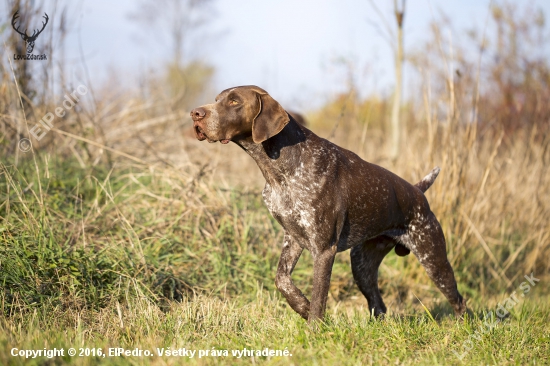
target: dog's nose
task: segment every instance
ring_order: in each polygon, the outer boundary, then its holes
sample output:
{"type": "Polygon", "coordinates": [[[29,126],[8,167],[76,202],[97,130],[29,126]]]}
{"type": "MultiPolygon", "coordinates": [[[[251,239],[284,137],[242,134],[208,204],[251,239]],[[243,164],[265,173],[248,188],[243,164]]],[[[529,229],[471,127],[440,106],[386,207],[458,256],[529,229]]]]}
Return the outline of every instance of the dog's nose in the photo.
{"type": "Polygon", "coordinates": [[[196,108],[191,111],[190,114],[193,120],[199,120],[203,118],[206,114],[206,112],[203,108],[199,107],[200,108],[196,108]]]}

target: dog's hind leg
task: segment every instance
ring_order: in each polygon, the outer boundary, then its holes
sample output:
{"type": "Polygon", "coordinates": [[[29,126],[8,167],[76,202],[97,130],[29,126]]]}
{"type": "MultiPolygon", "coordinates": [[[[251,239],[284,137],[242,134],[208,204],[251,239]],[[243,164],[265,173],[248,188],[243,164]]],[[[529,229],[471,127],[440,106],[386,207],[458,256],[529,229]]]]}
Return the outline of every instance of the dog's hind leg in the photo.
{"type": "Polygon", "coordinates": [[[371,313],[378,317],[380,314],[384,314],[387,310],[380,293],[378,285],[378,270],[381,263],[384,258],[396,244],[395,240],[386,236],[380,236],[366,241],[362,244],[352,248],[350,253],[352,270],[355,281],[368,302],[369,308],[371,313]]]}
{"type": "Polygon", "coordinates": [[[466,305],[464,300],[458,291],[456,282],[453,270],[447,258],[445,238],[440,225],[434,214],[430,212],[424,217],[421,216],[415,220],[411,221],[408,232],[404,240],[408,241],[407,245],[425,269],[430,278],[451,304],[457,317],[461,317],[466,310],[466,305]]]}

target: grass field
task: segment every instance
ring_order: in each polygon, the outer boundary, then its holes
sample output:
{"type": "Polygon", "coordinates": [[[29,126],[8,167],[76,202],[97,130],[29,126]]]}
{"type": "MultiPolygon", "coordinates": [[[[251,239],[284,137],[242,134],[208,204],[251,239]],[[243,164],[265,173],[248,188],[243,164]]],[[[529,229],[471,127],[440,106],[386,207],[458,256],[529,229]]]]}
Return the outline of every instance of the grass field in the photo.
{"type": "MultiPolygon", "coordinates": [[[[88,76],[81,79],[57,57],[46,73],[38,63],[12,63],[6,47],[0,73],[0,365],[120,364],[143,365],[209,364],[342,365],[463,365],[550,365],[550,67],[541,45],[546,33],[543,17],[496,1],[491,13],[494,44],[487,43],[481,31],[468,33],[470,47],[463,47],[464,39],[447,39],[445,19],[431,28],[433,39],[406,60],[416,71],[401,109],[402,135],[399,158],[390,159],[389,95],[361,96],[350,65],[349,90],[328,98],[324,106],[307,112],[308,126],[316,133],[415,183],[438,165],[442,171],[426,196],[446,236],[448,256],[470,311],[464,320],[453,317],[451,308],[412,254],[403,258],[390,253],[380,267],[379,285],[389,312],[383,320],[370,318],[366,301],[354,284],[347,251],[336,256],[325,321],[312,328],[290,309],[273,284],[284,232],[261,202],[263,178],[256,164],[235,145],[199,143],[194,139],[188,113],[200,95],[209,95],[212,67],[200,62],[166,64],[157,73],[145,74],[139,91],[117,82],[97,87],[88,76]],[[62,105],[63,94],[74,91],[76,85],[87,90],[75,106],[53,122],[53,126],[39,142],[28,133],[41,118],[62,105]],[[28,351],[63,349],[63,355],[51,358],[28,351]],[[33,148],[24,153],[19,143],[23,137],[32,140],[33,148]],[[113,356],[121,347],[131,354],[113,356]]],[[[291,277],[307,296],[311,295],[312,257],[304,253],[291,277]]],[[[7,43],[21,48],[21,39],[15,32],[7,43]]]]}
{"type": "MultiPolygon", "coordinates": [[[[0,364],[45,364],[50,360],[44,357],[31,360],[11,355],[12,350],[64,348],[65,356],[49,362],[79,364],[179,364],[183,359],[196,364],[240,363],[291,364],[544,364],[550,362],[550,313],[547,270],[535,261],[532,266],[524,266],[530,255],[512,249],[526,247],[526,233],[501,234],[501,246],[492,245],[489,236],[483,235],[496,259],[515,257],[504,272],[491,271],[487,253],[470,232],[459,255],[455,254],[461,238],[450,231],[451,217],[440,217],[449,239],[450,254],[462,294],[468,298],[471,315],[463,321],[454,318],[450,307],[412,256],[403,258],[390,254],[381,267],[381,287],[390,311],[385,320],[370,319],[365,300],[354,285],[349,265],[349,253],[339,253],[333,274],[326,322],[318,329],[312,329],[289,308],[273,286],[282,233],[261,202],[260,189],[225,188],[217,183],[216,172],[194,164],[173,168],[121,164],[108,170],[101,165],[82,168],[76,159],[38,156],[36,163],[30,158],[17,165],[1,165],[2,217],[0,259],[2,281],[0,333],[0,364]],[[287,350],[293,356],[233,356],[232,351],[247,350],[287,350]],[[495,309],[516,291],[517,304],[510,305],[510,315],[500,324],[495,309]],[[150,350],[154,356],[108,356],[109,348],[150,350]],[[157,348],[194,350],[197,354],[178,357],[159,356],[157,348]],[[108,357],[71,357],[66,354],[71,346],[79,352],[96,352],[99,347],[108,357]],[[532,272],[538,280],[522,298],[519,286],[532,272]],[[222,356],[210,356],[214,348],[222,356]],[[511,282],[507,287],[502,276],[511,282]],[[492,318],[484,319],[492,311],[492,318]]],[[[307,295],[311,290],[311,258],[306,252],[292,277],[307,295]]],[[[430,197],[436,213],[441,210],[437,184],[430,197]]],[[[533,247],[547,250],[547,243],[532,242],[533,247]]]]}

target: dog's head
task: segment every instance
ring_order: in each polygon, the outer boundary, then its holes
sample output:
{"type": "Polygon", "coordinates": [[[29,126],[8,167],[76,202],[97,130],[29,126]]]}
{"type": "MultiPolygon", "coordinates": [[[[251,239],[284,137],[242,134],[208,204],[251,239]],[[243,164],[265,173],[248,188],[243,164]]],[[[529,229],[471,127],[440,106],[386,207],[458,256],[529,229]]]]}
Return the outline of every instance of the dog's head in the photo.
{"type": "Polygon", "coordinates": [[[210,143],[219,141],[225,144],[234,139],[251,137],[255,143],[260,143],[279,133],[289,121],[288,113],[264,90],[256,86],[239,86],[222,91],[215,99],[215,103],[209,104],[193,109],[190,114],[193,120],[193,126],[197,139],[201,141],[207,139],[210,143]]]}

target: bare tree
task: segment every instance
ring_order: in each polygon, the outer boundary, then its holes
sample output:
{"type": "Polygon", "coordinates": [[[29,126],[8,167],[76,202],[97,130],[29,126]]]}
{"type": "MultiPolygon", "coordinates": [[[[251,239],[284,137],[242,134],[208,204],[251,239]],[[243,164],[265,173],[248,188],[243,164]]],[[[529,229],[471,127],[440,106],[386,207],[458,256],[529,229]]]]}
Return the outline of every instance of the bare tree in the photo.
{"type": "MultiPolygon", "coordinates": [[[[29,63],[25,62],[16,63],[16,68],[17,72],[15,76],[17,80],[19,87],[23,97],[22,102],[25,110],[30,111],[30,101],[36,93],[34,89],[31,85],[32,74],[30,71],[29,63]]],[[[16,0],[8,3],[10,11],[10,14],[14,14],[14,19],[16,14],[19,10],[25,14],[25,23],[29,23],[29,21],[32,16],[30,3],[27,1],[16,0]]],[[[26,41],[21,41],[21,37],[17,30],[11,33],[10,42],[14,55],[15,54],[21,55],[26,53],[26,41]]]]}
{"type": "Polygon", "coordinates": [[[401,7],[398,6],[398,1],[394,0],[394,12],[397,28],[396,35],[382,13],[375,4],[373,0],[369,0],[372,6],[379,15],[389,37],[385,37],[389,42],[393,50],[395,59],[394,68],[396,78],[395,83],[392,106],[391,123],[392,142],[391,144],[390,157],[394,160],[398,157],[402,141],[401,133],[402,127],[400,116],[401,106],[401,98],[403,87],[403,69],[404,57],[403,34],[403,27],[405,12],[405,6],[406,0],[401,0],[401,7]]]}
{"type": "Polygon", "coordinates": [[[403,25],[405,10],[405,0],[402,0],[401,9],[398,9],[397,0],[394,0],[394,13],[397,25],[397,48],[395,54],[395,74],[396,78],[392,109],[391,121],[392,133],[392,145],[390,153],[391,158],[395,160],[399,154],[401,142],[401,122],[400,117],[401,101],[401,97],[403,86],[402,76],[403,72],[404,51],[403,42],[403,25]]]}
{"type": "Polygon", "coordinates": [[[156,27],[168,33],[172,43],[173,57],[174,64],[180,66],[184,63],[189,62],[191,56],[186,54],[187,53],[192,36],[196,35],[198,29],[208,23],[208,19],[204,17],[204,14],[213,12],[206,12],[214,0],[141,0],[136,11],[130,14],[130,18],[139,22],[145,25],[148,32],[150,27],[156,27]]]}
{"type": "Polygon", "coordinates": [[[187,108],[195,104],[196,99],[200,99],[209,86],[215,69],[205,61],[200,59],[205,51],[207,42],[197,42],[205,37],[208,30],[206,26],[213,18],[213,12],[212,5],[215,0],[141,0],[138,4],[136,11],[130,14],[130,18],[143,24],[143,32],[150,32],[153,27],[172,43],[170,49],[173,56],[164,64],[163,79],[159,81],[163,84],[162,88],[171,100],[175,108],[187,108]],[[201,33],[200,29],[206,29],[201,33]],[[198,43],[201,47],[195,47],[198,43]]]}

